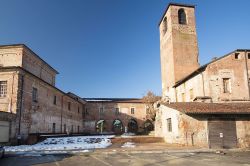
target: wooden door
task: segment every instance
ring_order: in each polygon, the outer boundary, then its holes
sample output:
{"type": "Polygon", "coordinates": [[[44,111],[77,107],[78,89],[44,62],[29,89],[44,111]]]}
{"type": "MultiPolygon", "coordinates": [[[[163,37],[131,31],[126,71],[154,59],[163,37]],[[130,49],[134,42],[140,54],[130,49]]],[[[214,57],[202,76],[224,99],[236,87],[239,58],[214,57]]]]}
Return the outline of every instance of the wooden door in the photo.
{"type": "Polygon", "coordinates": [[[236,123],[234,119],[211,119],[209,120],[208,121],[208,129],[209,137],[208,135],[209,143],[209,147],[212,148],[236,148],[237,146],[236,126],[236,123]]]}

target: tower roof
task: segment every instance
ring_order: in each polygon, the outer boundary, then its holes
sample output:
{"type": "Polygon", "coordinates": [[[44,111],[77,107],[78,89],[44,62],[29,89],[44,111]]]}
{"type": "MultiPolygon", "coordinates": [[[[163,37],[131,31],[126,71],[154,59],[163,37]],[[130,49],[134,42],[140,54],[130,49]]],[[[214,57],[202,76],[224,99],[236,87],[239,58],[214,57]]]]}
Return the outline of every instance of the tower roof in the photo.
{"type": "Polygon", "coordinates": [[[176,3],[169,3],[164,12],[158,24],[158,26],[159,26],[163,19],[170,6],[177,6],[186,7],[195,8],[195,5],[188,4],[176,3]]]}

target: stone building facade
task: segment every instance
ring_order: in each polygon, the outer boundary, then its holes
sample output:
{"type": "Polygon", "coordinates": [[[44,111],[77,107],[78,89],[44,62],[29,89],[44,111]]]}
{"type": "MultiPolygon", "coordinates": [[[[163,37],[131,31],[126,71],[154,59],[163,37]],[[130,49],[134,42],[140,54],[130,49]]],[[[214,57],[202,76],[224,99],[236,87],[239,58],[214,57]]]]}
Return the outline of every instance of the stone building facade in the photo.
{"type": "Polygon", "coordinates": [[[78,133],[83,131],[83,119],[82,114],[84,110],[84,106],[86,102],[79,98],[73,96],[62,91],[55,87],[55,77],[58,72],[49,65],[25,45],[14,45],[0,46],[0,105],[0,126],[4,124],[0,131],[2,136],[0,142],[6,142],[6,140],[13,142],[18,138],[25,141],[30,133],[78,133]]]}
{"type": "Polygon", "coordinates": [[[181,79],[195,70],[199,67],[198,58],[198,49],[195,18],[195,13],[194,6],[190,5],[186,5],[170,4],[167,8],[163,15],[159,24],[160,38],[161,69],[162,85],[162,96],[167,96],[171,98],[175,95],[175,90],[173,87],[174,84],[181,79]]]}
{"type": "Polygon", "coordinates": [[[188,102],[196,100],[205,100],[211,102],[240,101],[250,101],[250,50],[246,49],[238,49],[219,58],[215,58],[211,62],[200,67],[198,61],[198,49],[195,18],[195,7],[191,5],[175,4],[170,4],[167,9],[162,18],[159,25],[160,35],[161,64],[162,84],[162,97],[170,99],[171,102],[188,102]]]}
{"type": "Polygon", "coordinates": [[[132,132],[136,133],[141,132],[148,132],[154,129],[153,124],[151,119],[148,114],[146,105],[142,99],[114,98],[85,98],[86,102],[87,101],[85,109],[84,122],[85,126],[84,127],[85,131],[92,133],[109,133],[113,132],[118,134],[126,131],[128,132],[132,132]]]}
{"type": "Polygon", "coordinates": [[[157,104],[158,105],[155,126],[155,132],[156,136],[164,137],[165,141],[169,143],[179,143],[179,144],[200,146],[214,148],[225,148],[246,147],[250,147],[250,103],[250,81],[249,77],[250,59],[250,50],[246,49],[238,49],[219,58],[214,58],[211,62],[200,67],[198,61],[198,47],[196,34],[195,17],[195,6],[183,4],[170,3],[164,13],[159,25],[160,35],[161,63],[162,85],[162,101],[157,104]]]}
{"type": "Polygon", "coordinates": [[[171,143],[175,143],[184,145],[214,148],[250,148],[250,102],[240,103],[214,103],[192,102],[178,102],[176,103],[161,103],[158,109],[155,125],[155,132],[156,136],[164,138],[166,142],[171,143]]]}
{"type": "Polygon", "coordinates": [[[103,101],[96,101],[88,99],[84,99],[72,93],[66,93],[55,87],[56,76],[58,72],[43,60],[29,48],[21,43],[16,45],[6,45],[0,46],[0,134],[0,142],[16,142],[17,140],[26,141],[30,134],[67,133],[67,134],[84,133],[115,133],[119,134],[125,132],[125,128],[132,132],[141,132],[145,130],[145,125],[147,125],[147,129],[153,130],[151,121],[147,121],[146,106],[140,99],[106,99],[103,101]]]}

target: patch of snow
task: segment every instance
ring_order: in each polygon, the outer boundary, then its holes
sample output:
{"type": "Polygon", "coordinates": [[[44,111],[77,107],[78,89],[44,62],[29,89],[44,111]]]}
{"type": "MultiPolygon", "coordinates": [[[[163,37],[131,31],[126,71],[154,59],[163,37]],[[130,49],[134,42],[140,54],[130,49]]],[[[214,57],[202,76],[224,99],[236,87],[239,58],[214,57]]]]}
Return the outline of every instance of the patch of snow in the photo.
{"type": "Polygon", "coordinates": [[[137,135],[135,133],[127,132],[129,133],[125,133],[120,136],[122,137],[129,137],[137,135]]]}
{"type": "Polygon", "coordinates": [[[136,147],[135,143],[131,142],[127,142],[125,143],[120,147],[125,148],[132,148],[136,147]]]}
{"type": "Polygon", "coordinates": [[[25,154],[22,156],[30,157],[28,156],[35,157],[41,157],[43,155],[39,154],[31,154],[27,153],[29,154],[25,154]]]}
{"type": "Polygon", "coordinates": [[[12,146],[8,146],[4,147],[5,151],[8,152],[20,152],[39,151],[57,151],[78,150],[76,151],[83,150],[101,148],[105,148],[111,145],[112,145],[110,138],[111,138],[115,137],[113,135],[109,135],[107,136],[84,136],[68,137],[48,138],[45,140],[41,142],[34,145],[28,145],[12,146]]]}

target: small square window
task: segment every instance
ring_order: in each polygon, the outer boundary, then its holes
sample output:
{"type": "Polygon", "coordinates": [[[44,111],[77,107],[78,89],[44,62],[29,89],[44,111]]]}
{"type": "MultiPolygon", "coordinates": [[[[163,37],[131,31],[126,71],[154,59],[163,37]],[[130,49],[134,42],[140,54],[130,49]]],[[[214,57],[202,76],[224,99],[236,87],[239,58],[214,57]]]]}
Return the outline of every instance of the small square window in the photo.
{"type": "Polygon", "coordinates": [[[58,97],[54,96],[54,99],[53,102],[55,106],[57,103],[57,98],[58,97]]]}
{"type": "Polygon", "coordinates": [[[184,92],[183,94],[182,92],[182,102],[185,102],[186,97],[184,92]]]}
{"type": "Polygon", "coordinates": [[[105,108],[101,107],[99,109],[99,114],[102,115],[104,114],[104,109],[105,108]]]}
{"type": "Polygon", "coordinates": [[[239,53],[235,53],[235,59],[239,59],[239,53]]]}
{"type": "Polygon", "coordinates": [[[168,132],[172,132],[172,123],[171,118],[168,118],[167,121],[167,128],[168,132]]]}
{"type": "Polygon", "coordinates": [[[56,123],[53,123],[52,130],[53,133],[57,132],[56,131],[56,123]]]}
{"type": "Polygon", "coordinates": [[[120,109],[119,108],[115,108],[115,114],[118,115],[120,114],[120,109]]]}
{"type": "Polygon", "coordinates": [[[38,91],[36,87],[35,89],[33,86],[32,93],[32,100],[33,102],[37,102],[38,100],[37,99],[37,95],[38,91]]]}
{"type": "Polygon", "coordinates": [[[230,78],[223,78],[223,92],[226,93],[230,93],[231,91],[231,83],[230,78]]]}
{"type": "Polygon", "coordinates": [[[71,110],[71,102],[68,102],[68,110],[71,110]]]}
{"type": "Polygon", "coordinates": [[[191,101],[194,97],[193,93],[193,89],[191,89],[189,91],[190,95],[190,99],[191,101]]]}
{"type": "Polygon", "coordinates": [[[7,93],[7,81],[0,81],[0,97],[6,97],[7,93]]]}
{"type": "Polygon", "coordinates": [[[88,108],[85,108],[85,114],[88,115],[89,115],[88,110],[88,108]]]}
{"type": "Polygon", "coordinates": [[[135,108],[131,108],[131,114],[135,114],[135,108]]]}

